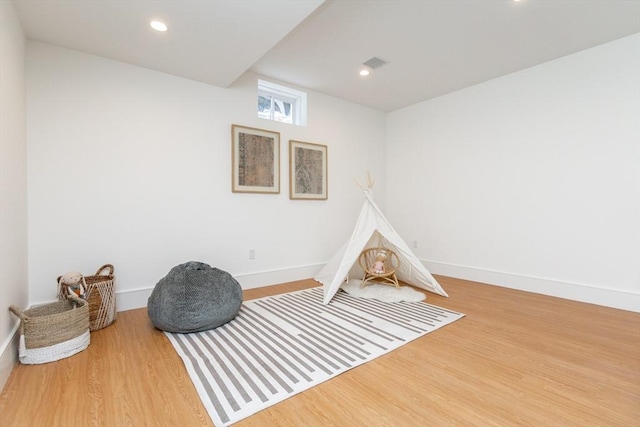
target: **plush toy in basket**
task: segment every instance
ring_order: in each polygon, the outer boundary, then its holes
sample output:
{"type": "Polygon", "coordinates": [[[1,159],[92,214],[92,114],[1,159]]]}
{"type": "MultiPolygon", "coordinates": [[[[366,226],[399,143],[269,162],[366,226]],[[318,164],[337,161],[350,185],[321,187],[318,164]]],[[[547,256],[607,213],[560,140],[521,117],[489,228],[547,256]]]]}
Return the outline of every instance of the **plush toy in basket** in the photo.
{"type": "Polygon", "coordinates": [[[86,299],[86,282],[84,277],[81,273],[77,272],[70,272],[58,278],[58,300],[66,299],[69,295],[74,295],[79,298],[86,299]],[[60,298],[62,293],[64,293],[64,298],[60,298]]]}
{"type": "Polygon", "coordinates": [[[71,356],[87,348],[90,342],[89,319],[89,304],[84,300],[71,294],[67,300],[38,306],[23,311],[13,305],[9,308],[21,321],[19,331],[20,338],[19,345],[19,361],[24,364],[40,364],[54,361],[71,356]]]}
{"type": "Polygon", "coordinates": [[[71,295],[85,298],[88,302],[90,327],[91,331],[99,330],[112,324],[116,319],[117,314],[116,305],[114,267],[110,264],[105,264],[98,269],[95,275],[91,276],[83,276],[79,273],[68,273],[63,276],[58,277],[58,300],[66,300],[71,295]]]}

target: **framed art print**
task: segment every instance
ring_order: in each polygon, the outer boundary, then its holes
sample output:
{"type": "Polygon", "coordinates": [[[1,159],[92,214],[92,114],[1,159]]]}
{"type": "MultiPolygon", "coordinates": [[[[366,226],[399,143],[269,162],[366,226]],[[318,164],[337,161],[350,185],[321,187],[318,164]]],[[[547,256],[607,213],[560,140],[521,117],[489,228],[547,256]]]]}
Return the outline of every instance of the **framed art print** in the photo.
{"type": "Polygon", "coordinates": [[[327,146],[323,145],[291,140],[290,139],[289,144],[290,176],[290,199],[317,200],[325,200],[328,198],[327,184],[327,174],[328,170],[327,161],[327,146]]]}
{"type": "Polygon", "coordinates": [[[280,166],[279,162],[280,152],[280,133],[261,129],[246,127],[233,124],[232,129],[232,191],[237,192],[278,194],[280,190],[280,166]]]}

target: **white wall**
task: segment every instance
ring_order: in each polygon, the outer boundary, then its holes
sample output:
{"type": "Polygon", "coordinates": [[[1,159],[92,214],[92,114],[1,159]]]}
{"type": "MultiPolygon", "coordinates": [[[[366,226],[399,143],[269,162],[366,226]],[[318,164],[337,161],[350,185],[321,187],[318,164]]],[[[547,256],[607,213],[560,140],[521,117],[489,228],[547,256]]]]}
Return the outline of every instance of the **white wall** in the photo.
{"type": "Polygon", "coordinates": [[[0,1],[0,233],[1,237],[0,242],[0,391],[7,380],[16,359],[15,345],[12,345],[11,339],[18,323],[16,318],[9,312],[8,307],[13,304],[23,308],[27,308],[28,296],[27,257],[27,199],[25,89],[24,67],[25,41],[22,29],[12,3],[8,1],[0,1]]]}
{"type": "Polygon", "coordinates": [[[418,240],[417,254],[433,272],[626,309],[640,311],[640,78],[640,35],[634,35],[388,114],[388,149],[387,177],[389,218],[408,241],[418,240]]]}
{"type": "MultiPolygon", "coordinates": [[[[55,299],[56,276],[75,269],[91,275],[103,262],[115,264],[119,310],[143,306],[153,286],[175,265],[191,260],[203,261],[234,274],[245,288],[311,277],[348,236],[361,206],[362,196],[352,179],[371,169],[384,184],[384,158],[379,155],[385,144],[385,114],[309,91],[308,96],[308,126],[304,128],[257,119],[256,104],[257,75],[247,74],[228,90],[41,43],[29,41],[27,52],[27,81],[29,188],[29,283],[31,304],[55,299]],[[281,132],[281,191],[280,195],[232,194],[231,189],[231,127],[233,123],[281,132]],[[288,139],[328,144],[329,194],[328,201],[291,201],[288,197],[288,139]],[[255,249],[256,260],[248,260],[249,248],[255,249]]],[[[384,186],[378,186],[384,204],[384,186]]]]}

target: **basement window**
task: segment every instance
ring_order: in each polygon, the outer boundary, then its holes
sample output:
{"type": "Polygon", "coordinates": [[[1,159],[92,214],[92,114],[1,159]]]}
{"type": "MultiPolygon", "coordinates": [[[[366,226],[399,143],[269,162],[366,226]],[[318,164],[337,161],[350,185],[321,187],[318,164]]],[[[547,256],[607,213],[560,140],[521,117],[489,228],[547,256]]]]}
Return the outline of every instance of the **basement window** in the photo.
{"type": "Polygon", "coordinates": [[[284,86],[262,80],[258,80],[258,102],[257,106],[258,112],[258,117],[269,120],[301,126],[306,126],[307,96],[305,92],[300,91],[284,86]]]}

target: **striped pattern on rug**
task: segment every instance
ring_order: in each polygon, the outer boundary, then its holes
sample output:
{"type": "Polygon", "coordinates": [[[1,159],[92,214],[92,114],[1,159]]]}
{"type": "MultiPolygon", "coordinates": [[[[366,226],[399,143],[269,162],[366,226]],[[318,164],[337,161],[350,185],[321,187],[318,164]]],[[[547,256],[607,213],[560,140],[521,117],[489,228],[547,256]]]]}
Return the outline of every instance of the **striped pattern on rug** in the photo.
{"type": "Polygon", "coordinates": [[[203,403],[216,426],[227,426],[294,395],[395,349],[413,340],[463,317],[463,314],[420,302],[385,303],[374,300],[356,298],[344,292],[338,292],[329,305],[322,305],[323,292],[320,287],[243,302],[239,315],[231,322],[212,330],[190,334],[165,333],[182,359],[203,403]]]}

